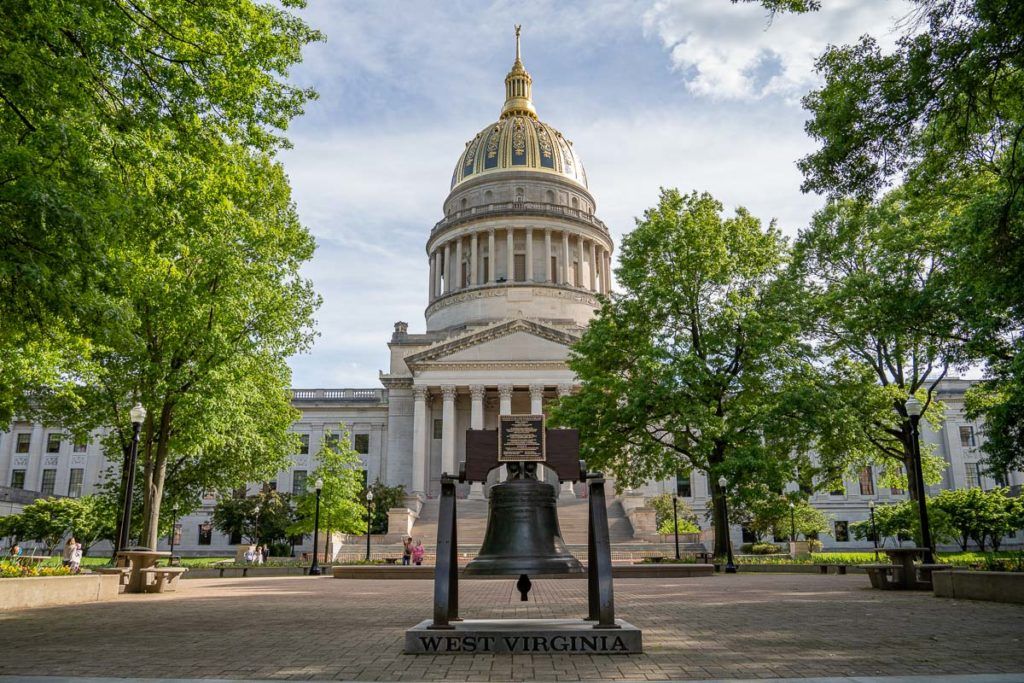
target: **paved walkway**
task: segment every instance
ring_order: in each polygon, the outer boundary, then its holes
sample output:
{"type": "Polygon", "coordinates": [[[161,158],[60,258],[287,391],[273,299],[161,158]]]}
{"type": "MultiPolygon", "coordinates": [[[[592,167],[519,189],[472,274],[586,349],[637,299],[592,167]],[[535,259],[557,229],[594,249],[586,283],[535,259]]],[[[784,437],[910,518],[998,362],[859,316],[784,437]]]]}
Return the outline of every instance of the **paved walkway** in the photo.
{"type": "MultiPolygon", "coordinates": [[[[734,679],[1003,673],[1024,672],[1024,606],[938,599],[927,593],[895,593],[869,590],[865,576],[740,575],[708,578],[616,581],[617,614],[643,629],[646,654],[634,656],[546,655],[402,655],[403,630],[429,616],[432,582],[345,580],[311,577],[185,580],[176,594],[123,596],[116,602],[0,613],[0,675],[247,679],[434,680],[625,680],[734,679]]],[[[572,617],[586,613],[584,580],[536,580],[530,603],[520,603],[511,579],[462,582],[462,616],[485,618],[572,617]]]]}

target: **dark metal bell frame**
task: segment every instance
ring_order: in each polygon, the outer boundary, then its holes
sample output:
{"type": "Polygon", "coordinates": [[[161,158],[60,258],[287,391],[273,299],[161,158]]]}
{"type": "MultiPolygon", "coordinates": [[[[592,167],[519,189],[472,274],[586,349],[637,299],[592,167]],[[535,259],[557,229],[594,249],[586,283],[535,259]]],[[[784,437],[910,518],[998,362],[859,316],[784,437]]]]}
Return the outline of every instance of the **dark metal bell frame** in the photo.
{"type": "Polygon", "coordinates": [[[587,571],[576,558],[569,553],[561,536],[557,514],[556,487],[532,478],[510,480],[493,486],[490,492],[489,513],[484,541],[478,554],[464,569],[466,575],[543,575],[582,574],[587,571]]]}

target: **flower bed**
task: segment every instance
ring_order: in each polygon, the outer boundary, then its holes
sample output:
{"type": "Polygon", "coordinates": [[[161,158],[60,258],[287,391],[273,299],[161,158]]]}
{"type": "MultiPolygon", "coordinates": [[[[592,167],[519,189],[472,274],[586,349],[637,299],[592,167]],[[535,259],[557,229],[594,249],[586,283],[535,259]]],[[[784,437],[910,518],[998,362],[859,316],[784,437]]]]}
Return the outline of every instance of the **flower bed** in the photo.
{"type": "Polygon", "coordinates": [[[43,565],[33,564],[23,564],[13,561],[4,559],[0,561],[0,579],[55,576],[65,576],[71,574],[70,568],[62,566],[43,565]]]}

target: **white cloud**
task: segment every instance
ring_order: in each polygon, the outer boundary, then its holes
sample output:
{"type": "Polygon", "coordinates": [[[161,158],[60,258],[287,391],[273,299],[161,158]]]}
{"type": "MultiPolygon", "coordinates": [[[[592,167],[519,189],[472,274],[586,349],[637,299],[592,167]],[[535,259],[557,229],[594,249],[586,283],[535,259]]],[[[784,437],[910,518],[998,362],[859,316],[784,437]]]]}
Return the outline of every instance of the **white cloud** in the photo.
{"type": "Polygon", "coordinates": [[[659,0],[644,15],[645,30],[659,39],[669,52],[673,67],[682,74],[689,91],[696,95],[717,99],[757,99],[773,95],[789,98],[799,97],[817,83],[813,63],[827,45],[851,43],[864,33],[870,33],[886,47],[895,43],[894,23],[912,10],[909,2],[888,0],[828,0],[819,12],[798,15],[780,14],[770,18],[760,3],[741,3],[726,7],[726,0],[659,0]]]}

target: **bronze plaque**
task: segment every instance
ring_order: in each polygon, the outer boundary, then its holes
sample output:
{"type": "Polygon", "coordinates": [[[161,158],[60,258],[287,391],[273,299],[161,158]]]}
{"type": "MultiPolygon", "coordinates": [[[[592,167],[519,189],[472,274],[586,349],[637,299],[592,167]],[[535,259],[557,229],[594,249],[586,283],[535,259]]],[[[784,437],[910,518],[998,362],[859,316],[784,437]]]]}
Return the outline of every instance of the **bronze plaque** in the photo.
{"type": "Polygon", "coordinates": [[[538,415],[501,415],[499,423],[498,454],[498,462],[544,462],[546,458],[546,440],[545,417],[542,413],[538,415]]]}

